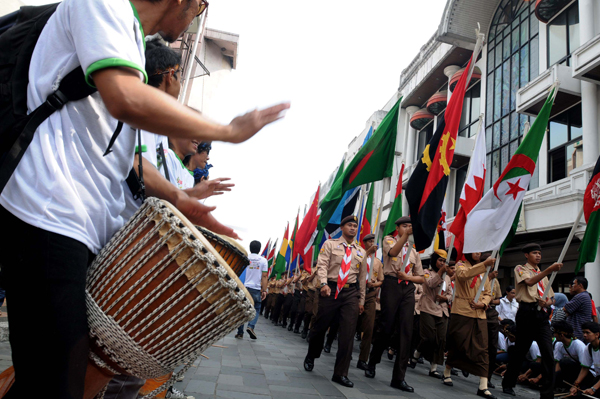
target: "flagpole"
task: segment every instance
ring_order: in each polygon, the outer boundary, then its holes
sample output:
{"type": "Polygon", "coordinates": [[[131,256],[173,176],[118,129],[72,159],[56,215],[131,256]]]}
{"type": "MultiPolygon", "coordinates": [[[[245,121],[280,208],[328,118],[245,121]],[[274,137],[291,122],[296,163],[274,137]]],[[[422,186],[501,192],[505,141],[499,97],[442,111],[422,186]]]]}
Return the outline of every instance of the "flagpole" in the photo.
{"type": "MultiPolygon", "coordinates": [[[[574,223],[567,239],[564,245],[561,253],[558,259],[557,263],[562,263],[572,240],[574,236],[576,230],[582,217],[584,212],[584,208],[582,206],[574,223]]],[[[549,293],[549,290],[556,276],[557,272],[558,271],[554,271],[551,275],[549,282],[545,288],[543,296],[541,301],[546,301],[549,293]]],[[[538,305],[538,310],[542,309],[538,305]]]]}
{"type": "MultiPolygon", "coordinates": [[[[496,259],[494,270],[494,272],[497,272],[499,267],[499,263],[501,258],[499,255],[496,259]]],[[[493,295],[496,279],[494,279],[491,284],[491,291],[492,295],[493,295]]]]}
{"type": "MultiPolygon", "coordinates": [[[[376,226],[374,245],[375,244],[376,246],[379,241],[381,229],[380,229],[378,223],[376,226]]],[[[383,208],[384,204],[384,198],[385,194],[383,188],[383,179],[381,182],[382,184],[381,197],[379,209],[381,210],[383,208]]],[[[374,267],[371,267],[369,271],[368,276],[369,281],[371,281],[374,267]]],[[[376,250],[371,256],[371,264],[374,265],[374,260],[376,256],[376,250]]],[[[374,189],[374,183],[371,188],[372,189],[374,189]]],[[[390,194],[391,192],[391,187],[390,189],[390,194]]],[[[379,221],[376,222],[379,223],[379,221]]]]}
{"type": "MultiPolygon", "coordinates": [[[[447,253],[446,264],[449,265],[449,263],[452,251],[454,246],[455,236],[456,235],[452,234],[451,240],[448,252],[447,253]]],[[[442,276],[442,283],[439,288],[437,295],[441,295],[443,287],[443,283],[445,279],[447,273],[445,271],[442,276]]],[[[439,305],[439,301],[436,300],[436,305],[439,305]]],[[[449,231],[448,232],[450,235],[449,231]]]]}
{"type": "MultiPolygon", "coordinates": [[[[485,285],[485,281],[487,281],[488,276],[492,266],[488,266],[485,273],[483,278],[482,279],[480,286],[474,300],[475,303],[477,303],[483,290],[485,285]]],[[[491,258],[495,258],[498,252],[498,250],[494,250],[492,253],[491,258]]],[[[498,259],[495,261],[498,262],[498,259]]]]}

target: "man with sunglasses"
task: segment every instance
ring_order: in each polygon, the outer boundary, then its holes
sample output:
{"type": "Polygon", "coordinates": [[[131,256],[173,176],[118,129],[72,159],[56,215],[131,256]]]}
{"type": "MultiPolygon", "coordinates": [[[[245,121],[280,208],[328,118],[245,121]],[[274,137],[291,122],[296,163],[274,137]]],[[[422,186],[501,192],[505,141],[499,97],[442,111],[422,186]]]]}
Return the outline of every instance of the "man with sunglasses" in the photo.
{"type": "MultiPolygon", "coordinates": [[[[15,382],[5,398],[43,397],[48,398],[82,398],[89,351],[89,338],[86,312],[85,289],[87,267],[95,256],[125,222],[121,214],[125,207],[123,183],[131,170],[136,138],[129,127],[192,140],[240,143],[250,138],[266,125],[279,119],[289,104],[282,104],[235,118],[229,125],[221,125],[208,120],[179,103],[172,97],[146,84],[144,36],[158,33],[172,43],[184,32],[204,6],[197,0],[64,0],[58,6],[41,33],[31,59],[27,97],[28,109],[37,109],[52,92],[66,74],[81,66],[86,84],[96,87],[98,91],[83,99],[67,103],[38,126],[31,143],[0,196],[0,214],[5,226],[11,233],[2,242],[0,249],[8,299],[11,303],[9,324],[15,382]],[[53,360],[53,365],[41,375],[32,359],[39,357],[53,360]],[[46,309],[35,318],[31,318],[31,310],[43,302],[46,309]],[[44,326],[45,339],[41,341],[37,335],[40,325],[44,326]],[[35,384],[29,384],[32,375],[37,375],[35,384]]],[[[234,231],[215,220],[211,213],[214,208],[205,206],[174,187],[162,177],[146,185],[147,194],[167,198],[194,223],[216,232],[238,238],[234,231]]]]}

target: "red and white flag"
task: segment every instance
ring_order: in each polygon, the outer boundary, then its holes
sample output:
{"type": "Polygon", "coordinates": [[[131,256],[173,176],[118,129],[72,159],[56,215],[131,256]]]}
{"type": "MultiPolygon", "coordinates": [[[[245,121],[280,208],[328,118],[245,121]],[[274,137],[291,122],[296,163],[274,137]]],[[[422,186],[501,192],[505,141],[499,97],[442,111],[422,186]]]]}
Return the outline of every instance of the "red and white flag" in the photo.
{"type": "Polygon", "coordinates": [[[486,170],[486,147],[485,130],[482,122],[480,130],[476,138],[474,149],[470,161],[470,167],[469,172],[462,190],[459,202],[461,206],[449,230],[455,237],[454,246],[457,251],[457,261],[463,258],[464,233],[464,228],[469,214],[482,197],[484,193],[484,186],[486,170]]]}
{"type": "Polygon", "coordinates": [[[320,185],[316,192],[311,205],[302,222],[295,236],[293,259],[295,259],[298,255],[302,257],[304,264],[304,270],[310,273],[312,266],[312,245],[316,236],[320,210],[318,206],[319,200],[320,185]]]}

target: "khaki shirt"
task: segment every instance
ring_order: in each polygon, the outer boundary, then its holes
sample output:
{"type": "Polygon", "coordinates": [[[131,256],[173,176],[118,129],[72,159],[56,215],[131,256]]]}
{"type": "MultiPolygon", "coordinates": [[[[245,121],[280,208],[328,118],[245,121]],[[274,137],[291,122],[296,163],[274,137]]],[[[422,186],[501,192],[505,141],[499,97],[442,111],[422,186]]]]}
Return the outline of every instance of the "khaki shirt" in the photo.
{"type": "MultiPolygon", "coordinates": [[[[537,303],[537,300],[543,298],[538,292],[538,282],[532,286],[528,286],[525,284],[525,280],[533,277],[540,272],[539,267],[530,265],[528,264],[516,266],[514,270],[515,281],[516,299],[518,302],[537,303]]],[[[544,287],[547,287],[549,282],[547,277],[544,277],[541,281],[544,287]]],[[[548,294],[549,299],[550,298],[554,297],[554,292],[551,287],[548,294]]]]}
{"type": "MultiPolygon", "coordinates": [[[[486,314],[484,309],[471,309],[470,305],[470,301],[474,299],[479,289],[481,283],[481,279],[486,270],[486,267],[483,262],[473,266],[467,261],[457,264],[455,276],[455,289],[456,291],[455,300],[452,306],[451,313],[473,318],[486,319],[486,314]],[[471,288],[472,281],[477,276],[481,276],[477,280],[475,285],[471,288]]],[[[490,282],[486,278],[484,289],[480,295],[479,302],[488,305],[491,299],[490,282]]]]}
{"type": "MultiPolygon", "coordinates": [[[[319,254],[316,269],[319,286],[323,284],[327,284],[328,280],[337,282],[340,269],[345,253],[345,240],[342,236],[341,238],[327,240],[323,245],[319,254]]],[[[364,305],[366,281],[366,267],[361,267],[365,254],[364,249],[358,247],[355,241],[349,245],[352,249],[352,256],[351,263],[346,283],[351,284],[359,282],[360,292],[360,298],[359,305],[364,305]]]]}
{"type": "Polygon", "coordinates": [[[270,294],[275,292],[275,286],[276,282],[274,281],[269,281],[268,284],[268,291],[270,294]]]}
{"type": "MultiPolygon", "coordinates": [[[[317,286],[319,285],[318,280],[318,276],[315,276],[311,281],[307,283],[309,291],[310,290],[316,290],[317,286]]],[[[316,266],[314,267],[312,267],[310,276],[314,275],[316,272],[316,266]]]]}
{"type": "Polygon", "coordinates": [[[306,292],[309,288],[309,284],[308,279],[310,276],[310,274],[305,270],[303,270],[301,276],[300,282],[302,286],[302,290],[306,292]]]}
{"type": "MultiPolygon", "coordinates": [[[[386,236],[383,241],[383,254],[384,274],[387,275],[397,277],[397,272],[401,270],[403,266],[403,260],[402,253],[405,251],[402,249],[397,257],[390,257],[388,254],[397,241],[393,236],[386,236]]],[[[423,275],[423,267],[418,253],[413,247],[410,253],[409,263],[410,269],[408,275],[423,275]]]]}
{"type": "Polygon", "coordinates": [[[415,287],[414,295],[415,297],[415,304],[414,315],[420,315],[420,310],[418,306],[417,305],[419,302],[423,294],[423,289],[422,284],[420,284],[414,283],[415,287]]]}
{"type": "MultiPolygon", "coordinates": [[[[373,271],[371,277],[371,282],[374,283],[380,282],[384,280],[383,267],[383,265],[380,260],[376,257],[375,257],[373,261],[373,271]]],[[[365,256],[363,260],[363,263],[361,267],[365,268],[366,277],[365,278],[367,282],[368,280],[368,273],[366,273],[367,269],[367,262],[370,257],[365,256]]]]}
{"type": "Polygon", "coordinates": [[[492,301],[493,300],[501,299],[503,297],[499,282],[496,277],[494,279],[490,281],[490,285],[491,285],[491,281],[495,281],[494,285],[494,289],[492,293],[491,292],[492,297],[492,301]]]}
{"type": "Polygon", "coordinates": [[[280,285],[281,280],[276,280],[274,283],[273,290],[272,292],[276,294],[279,294],[281,290],[281,283],[280,285]]]}
{"type": "Polygon", "coordinates": [[[453,294],[452,286],[450,277],[446,275],[443,281],[439,274],[431,269],[424,270],[425,283],[422,285],[423,289],[423,293],[416,307],[421,311],[437,317],[442,317],[442,315],[449,316],[448,309],[448,303],[451,301],[453,294]],[[445,287],[441,294],[447,298],[448,302],[443,302],[439,304],[436,304],[436,297],[439,289],[443,284],[445,281],[445,287]]]}

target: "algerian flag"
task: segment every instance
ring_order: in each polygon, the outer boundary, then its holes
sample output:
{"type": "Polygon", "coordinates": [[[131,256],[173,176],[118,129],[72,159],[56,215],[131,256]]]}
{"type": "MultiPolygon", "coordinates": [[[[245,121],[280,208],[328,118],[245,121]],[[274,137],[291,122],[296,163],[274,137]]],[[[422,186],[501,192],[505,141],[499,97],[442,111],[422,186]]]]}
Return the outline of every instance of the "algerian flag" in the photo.
{"type": "Polygon", "coordinates": [[[500,249],[508,234],[522,202],[535,169],[535,166],[546,131],[551,110],[557,89],[553,88],[535,121],[501,175],[494,185],[477,204],[469,214],[465,227],[463,253],[481,252],[500,249]]]}

